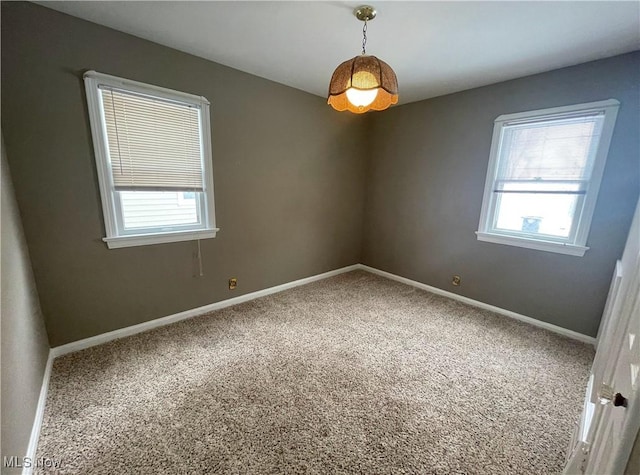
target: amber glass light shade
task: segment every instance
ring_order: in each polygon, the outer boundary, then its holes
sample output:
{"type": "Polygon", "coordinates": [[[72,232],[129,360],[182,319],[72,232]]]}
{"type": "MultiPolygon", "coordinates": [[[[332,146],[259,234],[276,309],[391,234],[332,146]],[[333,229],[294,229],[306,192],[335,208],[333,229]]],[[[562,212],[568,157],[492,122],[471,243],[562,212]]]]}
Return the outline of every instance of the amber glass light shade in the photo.
{"type": "Polygon", "coordinates": [[[329,87],[328,104],[338,111],[347,110],[354,113],[362,113],[372,110],[383,110],[398,102],[398,88],[396,74],[389,65],[374,56],[366,55],[360,55],[340,64],[333,73],[329,87]]]}

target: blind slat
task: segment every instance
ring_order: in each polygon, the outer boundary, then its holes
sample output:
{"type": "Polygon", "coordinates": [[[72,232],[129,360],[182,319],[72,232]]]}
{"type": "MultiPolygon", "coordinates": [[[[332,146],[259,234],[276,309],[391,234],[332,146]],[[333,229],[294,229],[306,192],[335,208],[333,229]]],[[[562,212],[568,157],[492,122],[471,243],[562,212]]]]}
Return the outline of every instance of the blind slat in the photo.
{"type": "Polygon", "coordinates": [[[582,195],[586,194],[586,190],[569,191],[547,190],[515,190],[497,189],[492,190],[494,193],[513,194],[544,194],[575,195],[582,195]]]}

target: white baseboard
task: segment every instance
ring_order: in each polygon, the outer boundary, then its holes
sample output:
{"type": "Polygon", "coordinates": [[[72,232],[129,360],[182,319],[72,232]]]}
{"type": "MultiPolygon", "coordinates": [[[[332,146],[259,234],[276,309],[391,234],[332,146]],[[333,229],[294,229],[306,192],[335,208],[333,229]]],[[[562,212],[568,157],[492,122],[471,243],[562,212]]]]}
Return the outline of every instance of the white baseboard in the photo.
{"type": "Polygon", "coordinates": [[[592,337],[514,312],[434,287],[362,264],[355,264],[346,267],[261,290],[210,304],[146,322],[105,333],[52,348],[50,353],[53,358],[66,354],[146,331],[227,307],[303,285],[354,270],[360,269],[418,288],[505,316],[587,343],[595,345],[596,339],[592,337]]]}
{"type": "Polygon", "coordinates": [[[52,348],[51,352],[54,358],[66,354],[78,351],[114,340],[139,333],[204,314],[213,311],[246,302],[254,299],[272,294],[344,273],[359,269],[360,263],[349,266],[265,289],[210,304],[175,314],[98,335],[52,348]]]}
{"type": "Polygon", "coordinates": [[[533,325],[576,340],[596,346],[596,338],[586,335],[527,316],[466,297],[434,287],[384,271],[361,264],[357,268],[418,288],[443,296],[486,310],[533,325]]]}
{"type": "MultiPolygon", "coordinates": [[[[26,455],[32,462],[36,460],[37,449],[47,397],[50,378],[54,356],[50,349],[46,364],[42,383],[33,424],[26,455]]],[[[33,467],[23,466],[22,475],[31,475],[33,471],[33,467]]]]}

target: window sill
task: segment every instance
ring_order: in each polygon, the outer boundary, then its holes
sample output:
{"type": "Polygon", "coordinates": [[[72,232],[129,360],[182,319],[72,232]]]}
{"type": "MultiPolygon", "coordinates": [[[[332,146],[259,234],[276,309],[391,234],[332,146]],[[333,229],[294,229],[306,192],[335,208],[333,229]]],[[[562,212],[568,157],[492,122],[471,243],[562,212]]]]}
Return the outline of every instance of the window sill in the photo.
{"type": "Polygon", "coordinates": [[[481,241],[507,245],[543,251],[582,257],[589,248],[589,247],[582,246],[571,244],[529,239],[525,238],[480,232],[476,232],[478,241],[481,241]]]}
{"type": "Polygon", "coordinates": [[[202,239],[215,238],[219,228],[213,228],[215,229],[185,231],[164,233],[141,235],[135,235],[112,237],[103,238],[109,249],[138,246],[185,241],[202,239]]]}

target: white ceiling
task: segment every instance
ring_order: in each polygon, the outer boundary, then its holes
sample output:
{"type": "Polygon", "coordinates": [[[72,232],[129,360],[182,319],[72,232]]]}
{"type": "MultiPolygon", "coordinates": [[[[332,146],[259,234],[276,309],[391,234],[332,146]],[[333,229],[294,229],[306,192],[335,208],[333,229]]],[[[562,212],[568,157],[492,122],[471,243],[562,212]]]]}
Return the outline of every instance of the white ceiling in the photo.
{"type": "MultiPolygon", "coordinates": [[[[640,2],[592,1],[418,2],[388,1],[371,1],[378,12],[377,18],[369,23],[367,51],[390,64],[397,73],[400,91],[400,103],[406,103],[640,49],[640,2]]],[[[238,69],[262,77],[325,97],[332,72],[339,63],[361,53],[362,25],[351,13],[360,2],[297,2],[271,1],[183,2],[131,1],[127,2],[69,1],[65,2],[36,2],[45,6],[238,69]]]]}

